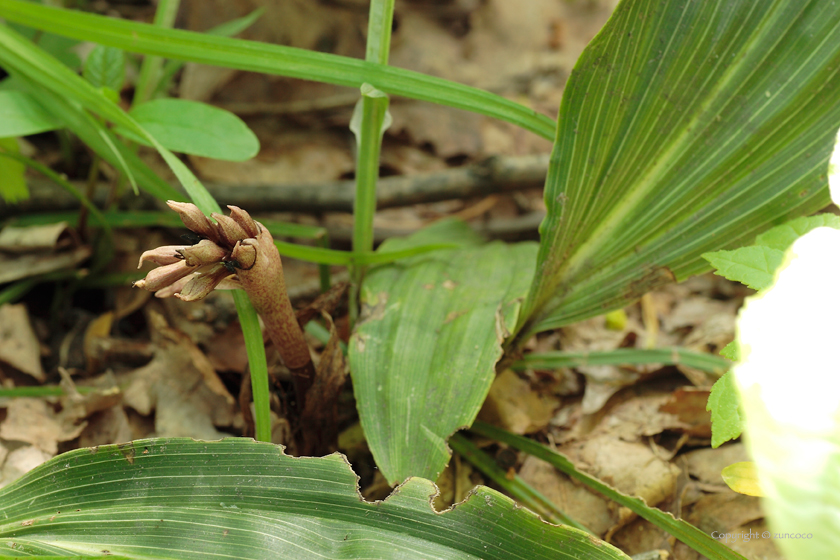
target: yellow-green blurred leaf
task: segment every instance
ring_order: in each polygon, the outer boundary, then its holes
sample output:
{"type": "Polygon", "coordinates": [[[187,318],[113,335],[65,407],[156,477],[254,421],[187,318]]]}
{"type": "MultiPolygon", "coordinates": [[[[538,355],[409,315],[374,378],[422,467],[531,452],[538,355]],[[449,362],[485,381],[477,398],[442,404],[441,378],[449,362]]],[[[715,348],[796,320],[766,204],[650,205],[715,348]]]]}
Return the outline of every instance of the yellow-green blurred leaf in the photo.
{"type": "Polygon", "coordinates": [[[729,487],[736,492],[747,495],[760,497],[763,496],[759,483],[757,470],[754,462],[740,462],[727,466],[722,470],[721,475],[724,480],[729,487]]]}

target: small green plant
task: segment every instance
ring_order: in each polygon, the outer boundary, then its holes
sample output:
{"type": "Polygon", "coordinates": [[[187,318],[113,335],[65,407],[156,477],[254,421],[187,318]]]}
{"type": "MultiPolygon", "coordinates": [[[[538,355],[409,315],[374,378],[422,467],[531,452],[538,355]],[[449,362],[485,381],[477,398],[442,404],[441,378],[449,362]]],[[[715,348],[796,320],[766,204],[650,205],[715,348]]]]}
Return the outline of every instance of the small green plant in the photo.
{"type": "MultiPolygon", "coordinates": [[[[450,459],[449,437],[474,421],[500,364],[513,364],[532,335],[620,308],[654,288],[710,269],[702,255],[744,245],[773,226],[820,209],[829,202],[825,171],[840,113],[840,7],[825,1],[714,0],[703,2],[624,0],[578,61],[566,87],[557,122],[489,92],[387,65],[393,1],[372,1],[366,61],[168,28],[174,2],[160,2],[156,25],[145,25],[13,0],[0,0],[0,16],[19,25],[146,55],[143,92],[157,91],[162,57],[360,87],[361,101],[354,124],[359,146],[353,252],[342,252],[273,243],[280,253],[352,268],[351,314],[359,314],[347,352],[359,414],[375,462],[389,483],[401,484],[394,496],[375,506],[358,501],[353,475],[337,456],[291,459],[269,444],[237,439],[206,443],[178,440],[148,440],[61,455],[0,492],[0,541],[15,554],[117,554],[129,557],[203,557],[217,553],[239,558],[353,556],[620,558],[622,553],[575,528],[547,526],[487,488],[443,516],[432,515],[427,503],[434,480],[450,459]],[[483,243],[461,222],[444,222],[405,239],[389,240],[373,252],[372,234],[377,162],[389,97],[395,95],[439,103],[503,119],[555,141],[544,192],[548,214],[540,229],[541,243],[483,243]]],[[[248,346],[255,399],[267,393],[265,362],[255,310],[277,324],[281,347],[295,336],[278,266],[250,281],[261,257],[275,254],[267,231],[236,210],[230,219],[172,150],[199,153],[189,135],[180,135],[159,115],[179,111],[209,111],[174,100],[151,100],[146,92],[127,113],[109,98],[110,65],[91,61],[87,81],[7,25],[0,27],[0,62],[15,80],[0,103],[14,118],[0,122],[0,138],[62,127],[74,133],[139,188],[173,204],[188,226],[211,242],[146,255],[163,266],[141,285],[154,290],[184,279],[173,291],[188,299],[235,275],[244,289],[233,291],[248,346]],[[123,139],[153,146],[168,163],[194,205],[144,165],[123,139]],[[196,280],[191,262],[209,272],[196,280]]],[[[710,558],[741,558],[720,543],[633,500],[614,496],[710,558]]],[[[218,140],[200,148],[215,157],[249,157],[248,128],[236,134],[244,148],[230,151],[218,140]]],[[[298,367],[299,347],[287,347],[291,367],[298,367]]],[[[5,148],[0,159],[25,160],[5,148]]],[[[267,398],[255,406],[267,415],[267,398]]]]}

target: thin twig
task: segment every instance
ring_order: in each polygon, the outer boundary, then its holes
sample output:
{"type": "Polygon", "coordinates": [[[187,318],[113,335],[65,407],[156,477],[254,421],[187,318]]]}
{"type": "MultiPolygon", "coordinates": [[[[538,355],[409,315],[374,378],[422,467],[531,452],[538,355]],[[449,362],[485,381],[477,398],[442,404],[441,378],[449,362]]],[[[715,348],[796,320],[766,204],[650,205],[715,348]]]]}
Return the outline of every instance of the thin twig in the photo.
{"type": "MultiPolygon", "coordinates": [[[[530,155],[526,156],[494,156],[473,164],[439,172],[382,178],[378,183],[377,204],[378,209],[478,196],[543,187],[549,160],[549,155],[530,155]]],[[[354,181],[332,181],[322,183],[254,185],[206,184],[207,188],[216,199],[225,204],[231,204],[245,208],[258,208],[262,211],[300,211],[307,212],[340,211],[353,212],[354,181]]],[[[15,214],[75,209],[79,202],[60,191],[47,181],[30,179],[31,199],[16,205],[9,205],[0,201],[0,216],[15,214]]],[[[150,197],[139,198],[132,195],[127,201],[133,209],[156,208],[156,201],[150,197]]],[[[98,205],[107,201],[108,189],[106,183],[99,183],[93,198],[98,205]]]]}

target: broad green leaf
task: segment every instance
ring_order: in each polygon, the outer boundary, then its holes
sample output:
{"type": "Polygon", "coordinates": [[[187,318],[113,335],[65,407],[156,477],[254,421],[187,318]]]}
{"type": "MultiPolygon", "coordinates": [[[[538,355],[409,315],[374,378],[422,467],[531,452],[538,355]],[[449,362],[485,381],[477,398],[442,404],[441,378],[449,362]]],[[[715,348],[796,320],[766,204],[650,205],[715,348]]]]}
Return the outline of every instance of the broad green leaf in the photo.
{"type": "Polygon", "coordinates": [[[61,121],[43,108],[32,96],[25,92],[12,90],[0,91],[0,137],[14,137],[30,135],[56,129],[61,127],[61,121]]]}
{"type": "MultiPolygon", "coordinates": [[[[0,197],[8,203],[13,203],[18,201],[28,199],[29,193],[25,178],[25,166],[21,163],[11,158],[5,157],[0,153],[0,197]]],[[[6,138],[0,137],[0,152],[6,151],[12,153],[19,153],[19,146],[16,138],[6,138]]]]}
{"type": "Polygon", "coordinates": [[[755,245],[728,251],[720,251],[703,254],[703,258],[709,262],[717,274],[731,280],[739,282],[755,290],[761,290],[771,285],[774,279],[775,272],[782,263],[784,258],[784,251],[764,246],[755,245]]]}
{"type": "Polygon", "coordinates": [[[94,86],[98,88],[108,88],[118,93],[122,88],[125,77],[125,52],[119,49],[105,46],[97,45],[90,53],[85,61],[83,73],[84,78],[94,86]]]}
{"type": "MultiPolygon", "coordinates": [[[[448,462],[450,454],[445,441],[453,432],[474,420],[495,376],[495,366],[502,354],[501,343],[514,322],[529,282],[537,247],[532,242],[509,246],[495,241],[487,245],[432,253],[368,271],[361,292],[362,313],[349,346],[349,355],[357,406],[368,443],[379,468],[390,483],[398,483],[411,475],[435,479],[448,462]]],[[[421,234],[415,242],[428,242],[421,234]]]]}
{"type": "Polygon", "coordinates": [[[712,447],[716,448],[728,441],[740,437],[742,430],[742,422],[740,401],[732,372],[728,372],[716,381],[711,390],[707,404],[706,410],[711,412],[712,434],[712,447]]]}
{"type": "Polygon", "coordinates": [[[237,69],[292,77],[358,88],[366,82],[388,94],[429,101],[472,111],[508,121],[548,138],[553,137],[555,126],[551,119],[527,107],[486,91],[419,73],[351,58],[283,46],[170,29],[62,9],[45,7],[17,0],[0,0],[0,17],[46,31],[120,48],[126,51],[237,69]]]}
{"type": "MultiPolygon", "coordinates": [[[[200,102],[177,99],[157,99],[139,104],[130,111],[129,115],[161,144],[172,151],[185,153],[223,160],[242,161],[252,158],[259,150],[259,142],[256,136],[240,118],[228,111],[200,102]]],[[[151,143],[126,128],[117,128],[117,132],[150,147],[151,143]]]]}
{"type": "Polygon", "coordinates": [[[411,478],[384,502],[370,503],[361,500],[356,477],[343,456],[336,454],[321,458],[295,458],[285,455],[279,446],[239,438],[207,443],[184,439],[154,439],[73,451],[56,457],[0,491],[0,545],[5,554],[28,555],[114,554],[132,558],[222,559],[329,558],[530,559],[627,559],[619,550],[576,529],[548,525],[532,513],[516,507],[511,499],[481,486],[467,501],[440,515],[431,509],[430,498],[436,491],[431,481],[411,478]]]}
{"type": "Polygon", "coordinates": [[[840,3],[821,0],[707,0],[703,2],[624,0],[578,61],[565,88],[545,192],[548,214],[540,229],[542,237],[537,274],[520,320],[520,336],[574,322],[625,305],[656,286],[709,270],[702,253],[745,245],[770,226],[817,210],[827,205],[826,166],[840,118],[840,3]]]}

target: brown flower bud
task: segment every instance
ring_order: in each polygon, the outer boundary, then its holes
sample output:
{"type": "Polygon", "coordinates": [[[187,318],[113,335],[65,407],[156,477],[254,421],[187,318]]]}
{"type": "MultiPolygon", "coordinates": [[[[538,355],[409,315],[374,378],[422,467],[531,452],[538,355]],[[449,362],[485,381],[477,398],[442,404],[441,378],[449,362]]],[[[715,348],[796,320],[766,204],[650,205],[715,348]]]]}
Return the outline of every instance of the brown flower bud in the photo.
{"type": "Polygon", "coordinates": [[[145,278],[134,283],[133,286],[137,287],[150,291],[156,291],[175,282],[180,279],[192,273],[196,269],[187,265],[185,261],[179,261],[175,263],[159,267],[150,271],[145,278]]]}
{"type": "Polygon", "coordinates": [[[231,248],[239,241],[249,237],[244,228],[231,218],[217,213],[212,213],[211,216],[216,220],[217,224],[216,228],[222,241],[226,246],[231,248]]]}
{"type": "Polygon", "coordinates": [[[236,275],[232,275],[223,279],[216,287],[217,290],[225,290],[242,289],[242,285],[237,276],[236,275]]]}
{"type": "Polygon", "coordinates": [[[155,292],[155,297],[161,299],[171,297],[178,293],[180,293],[186,285],[191,279],[193,275],[192,274],[180,279],[173,283],[160,289],[155,292]]]}
{"type": "Polygon", "coordinates": [[[183,203],[169,200],[166,204],[179,214],[182,221],[187,228],[196,233],[213,241],[219,241],[220,239],[214,225],[198,207],[190,203],[183,203]]]}
{"type": "Polygon", "coordinates": [[[215,242],[205,238],[195,245],[183,248],[177,251],[183,258],[188,266],[197,266],[220,262],[223,258],[227,256],[228,252],[217,245],[215,242]]]}
{"type": "Polygon", "coordinates": [[[257,239],[250,238],[236,243],[231,255],[237,262],[241,270],[249,270],[254,266],[257,256],[257,250],[255,245],[257,245],[257,239]]]}
{"type": "Polygon", "coordinates": [[[193,275],[179,293],[174,294],[177,298],[187,302],[196,301],[202,299],[211,293],[219,283],[231,274],[222,263],[218,263],[205,271],[199,272],[193,275]]]}
{"type": "Polygon", "coordinates": [[[245,231],[248,237],[254,238],[259,234],[259,229],[255,222],[251,217],[248,212],[236,206],[229,205],[227,206],[230,211],[230,217],[238,223],[245,231]]]}
{"type": "Polygon", "coordinates": [[[175,245],[171,246],[163,246],[150,250],[144,252],[141,256],[138,265],[138,269],[141,268],[144,262],[151,262],[158,265],[168,265],[178,262],[183,259],[179,254],[181,250],[189,246],[175,245]]]}

